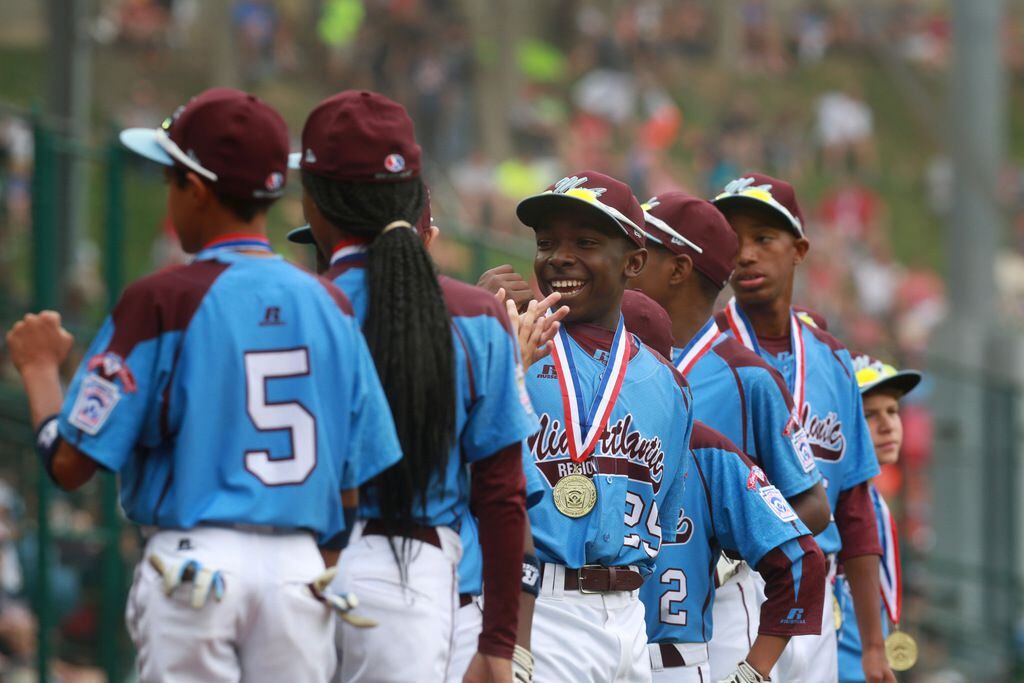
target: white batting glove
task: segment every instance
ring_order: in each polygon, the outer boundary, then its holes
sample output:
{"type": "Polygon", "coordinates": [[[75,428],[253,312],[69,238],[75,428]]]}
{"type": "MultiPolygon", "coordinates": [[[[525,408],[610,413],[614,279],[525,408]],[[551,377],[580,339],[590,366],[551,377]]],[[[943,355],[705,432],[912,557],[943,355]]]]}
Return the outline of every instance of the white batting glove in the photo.
{"type": "Polygon", "coordinates": [[[221,571],[204,568],[196,559],[177,559],[170,561],[165,560],[156,554],[148,556],[149,563],[162,577],[163,590],[166,595],[171,595],[177,587],[186,582],[193,583],[190,604],[195,609],[201,609],[212,595],[215,601],[220,602],[223,598],[225,590],[225,584],[221,571]]]}
{"type": "Polygon", "coordinates": [[[738,664],[736,671],[724,679],[718,683],[767,683],[771,679],[764,677],[745,661],[743,661],[738,664]]]}
{"type": "Polygon", "coordinates": [[[340,593],[328,592],[328,588],[338,572],[338,567],[334,566],[325,570],[308,584],[311,591],[316,598],[326,604],[336,612],[341,619],[356,627],[363,628],[375,627],[379,624],[371,619],[352,614],[351,611],[358,607],[359,603],[357,596],[353,593],[340,593]]]}
{"type": "Polygon", "coordinates": [[[513,682],[517,683],[532,683],[534,660],[532,653],[528,650],[517,644],[514,648],[512,663],[513,682]]]}

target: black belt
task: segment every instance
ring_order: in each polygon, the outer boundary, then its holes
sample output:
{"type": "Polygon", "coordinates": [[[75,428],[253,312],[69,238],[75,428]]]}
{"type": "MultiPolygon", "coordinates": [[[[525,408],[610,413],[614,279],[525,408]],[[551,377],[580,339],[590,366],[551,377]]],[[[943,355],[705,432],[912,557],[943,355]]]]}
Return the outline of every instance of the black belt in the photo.
{"type": "Polygon", "coordinates": [[[417,540],[441,548],[440,538],[436,528],[419,525],[412,525],[401,530],[396,530],[381,520],[377,519],[372,519],[366,522],[363,531],[363,536],[376,535],[391,537],[395,536],[417,540]]]}

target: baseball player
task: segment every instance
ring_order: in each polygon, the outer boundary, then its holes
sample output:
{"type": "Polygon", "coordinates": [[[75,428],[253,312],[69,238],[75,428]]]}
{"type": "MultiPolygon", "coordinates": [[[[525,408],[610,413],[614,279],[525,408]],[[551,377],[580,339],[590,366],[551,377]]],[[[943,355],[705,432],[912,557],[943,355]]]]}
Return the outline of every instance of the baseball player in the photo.
{"type": "MultiPolygon", "coordinates": [[[[743,682],[768,680],[768,674],[791,636],[820,632],[825,573],[824,557],[809,532],[775,486],[769,484],[762,471],[721,434],[695,420],[690,447],[692,460],[684,497],[684,511],[675,541],[663,543],[654,574],[640,590],[645,607],[653,681],[697,682],[721,680],[743,682]],[[766,577],[768,597],[760,607],[760,629],[748,649],[722,678],[712,678],[707,646],[713,635],[716,566],[723,547],[748,560],[766,577]]],[[[623,297],[623,317],[640,339],[662,353],[671,355],[671,319],[658,304],[636,290],[623,297]]]]}
{"type": "MultiPolygon", "coordinates": [[[[731,282],[736,296],[716,318],[721,329],[757,353],[784,377],[794,399],[796,427],[801,427],[822,473],[834,522],[816,537],[834,572],[836,556],[843,563],[852,588],[864,649],[862,662],[867,682],[895,681],[885,659],[879,615],[877,611],[879,542],[867,483],[878,471],[848,350],[830,334],[799,319],[791,307],[794,275],[809,247],[802,215],[794,190],[788,183],[758,173],[731,181],[714,201],[739,237],[739,250],[731,282]]],[[[821,636],[793,640],[777,666],[778,678],[788,681],[832,681],[837,678],[835,628],[823,628],[821,636]]],[[[830,584],[826,590],[825,618],[831,622],[834,604],[830,584]]]]}
{"type": "MultiPolygon", "coordinates": [[[[899,400],[916,387],[921,379],[921,374],[914,370],[899,370],[865,354],[858,354],[852,359],[863,401],[864,412],[879,465],[894,464],[898,461],[902,440],[902,423],[899,410],[899,400]]],[[[902,604],[901,572],[897,532],[895,522],[885,501],[873,485],[869,488],[878,526],[879,539],[883,549],[879,578],[882,596],[881,617],[884,634],[889,635],[888,620],[897,627],[900,620],[902,604]]],[[[840,607],[841,621],[837,632],[839,675],[839,683],[859,683],[866,680],[861,665],[862,650],[850,587],[841,566],[835,580],[835,596],[840,607]]],[[[904,661],[904,669],[912,665],[912,658],[904,661]]],[[[909,640],[908,636],[900,634],[904,640],[909,640]]]]}
{"type": "MultiPolygon", "coordinates": [[[[828,502],[805,435],[791,424],[792,398],[779,374],[758,356],[719,331],[713,317],[715,301],[730,277],[737,248],[737,237],[721,213],[708,202],[681,192],[668,192],[645,203],[645,226],[650,254],[647,268],[629,284],[649,294],[668,311],[678,348],[673,349],[672,360],[694,391],[694,416],[725,435],[760,467],[814,534],[824,530],[830,520],[828,502]]],[[[745,564],[723,556],[716,572],[717,589],[714,605],[714,634],[710,648],[710,666],[712,681],[726,676],[746,654],[758,633],[759,582],[745,564]]]]}
{"type": "Polygon", "coordinates": [[[130,149],[166,167],[169,213],[185,250],[196,255],[191,264],[162,270],[129,286],[92,343],[63,400],[57,370],[73,342],[54,311],[25,317],[7,335],[11,356],[25,382],[43,468],[62,489],[77,489],[102,468],[120,475],[122,508],[147,536],[143,561],[138,565],[125,611],[142,681],[328,681],[334,670],[333,617],[307,584],[325,569],[317,545],[343,532],[341,491],[354,489],[402,456],[374,364],[346,299],[334,286],[293,266],[271,252],[265,233],[266,211],[284,188],[289,138],[282,117],[256,97],[234,90],[213,88],[191,99],[157,130],[129,129],[120,138],[130,149]]]}
{"type": "Polygon", "coordinates": [[[517,625],[525,517],[522,443],[537,427],[521,378],[516,346],[504,308],[486,291],[439,277],[414,226],[420,220],[427,196],[420,174],[420,149],[415,140],[412,123],[403,107],[377,93],[346,91],[322,101],[306,118],[299,161],[303,186],[303,205],[312,239],[331,264],[326,276],[350,296],[378,367],[403,448],[404,460],[362,489],[359,516],[365,519],[342,554],[335,586],[361,593],[361,612],[380,623],[376,629],[360,629],[343,622],[338,631],[340,681],[446,680],[459,593],[456,572],[461,553],[458,529],[470,505],[478,521],[485,603],[478,649],[465,680],[510,680],[517,625]]]}
{"type": "Polygon", "coordinates": [[[526,384],[542,428],[529,441],[528,468],[536,468],[547,491],[529,511],[538,557],[543,564],[540,595],[535,606],[532,640],[536,681],[645,681],[650,679],[643,608],[637,594],[645,576],[650,575],[663,538],[673,539],[678,522],[683,490],[682,474],[691,427],[689,393],[679,375],[626,331],[619,308],[626,282],[643,268],[646,259],[640,205],[626,185],[602,173],[584,171],[558,181],[542,193],[526,198],[516,207],[519,220],[534,229],[537,249],[533,268],[542,294],[557,292],[570,311],[556,337],[551,356],[533,364],[526,370],[526,384]]]}

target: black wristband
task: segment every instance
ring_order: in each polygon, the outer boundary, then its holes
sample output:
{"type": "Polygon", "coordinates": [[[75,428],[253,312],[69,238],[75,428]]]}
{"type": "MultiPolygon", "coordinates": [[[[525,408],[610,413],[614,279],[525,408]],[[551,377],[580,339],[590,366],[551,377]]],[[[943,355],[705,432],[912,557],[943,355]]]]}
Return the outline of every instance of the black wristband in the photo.
{"type": "Polygon", "coordinates": [[[521,591],[530,594],[536,598],[539,596],[541,575],[539,562],[536,555],[524,554],[522,566],[521,591]]]}
{"type": "Polygon", "coordinates": [[[58,415],[54,414],[42,421],[35,434],[35,450],[44,469],[52,481],[56,482],[53,472],[53,460],[60,444],[61,438],[58,429],[58,415]]]}

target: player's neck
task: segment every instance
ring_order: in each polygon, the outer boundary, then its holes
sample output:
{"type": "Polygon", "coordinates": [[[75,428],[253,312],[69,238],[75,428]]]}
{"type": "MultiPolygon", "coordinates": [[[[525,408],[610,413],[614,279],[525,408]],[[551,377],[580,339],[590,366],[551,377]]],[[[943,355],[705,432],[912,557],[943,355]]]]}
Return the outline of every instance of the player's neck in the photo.
{"type": "Polygon", "coordinates": [[[791,296],[781,296],[771,301],[754,305],[739,304],[741,308],[753,327],[757,337],[783,337],[789,333],[791,305],[791,296]]]}
{"type": "Polygon", "coordinates": [[[226,238],[240,235],[266,237],[266,213],[260,213],[250,221],[244,223],[236,218],[226,217],[222,220],[212,221],[200,229],[201,244],[206,245],[226,238]]]}
{"type": "Polygon", "coordinates": [[[693,339],[713,314],[714,306],[714,300],[709,301],[697,291],[693,288],[689,291],[681,291],[672,299],[668,303],[668,312],[672,322],[672,330],[675,343],[678,347],[683,347],[693,339]]]}

